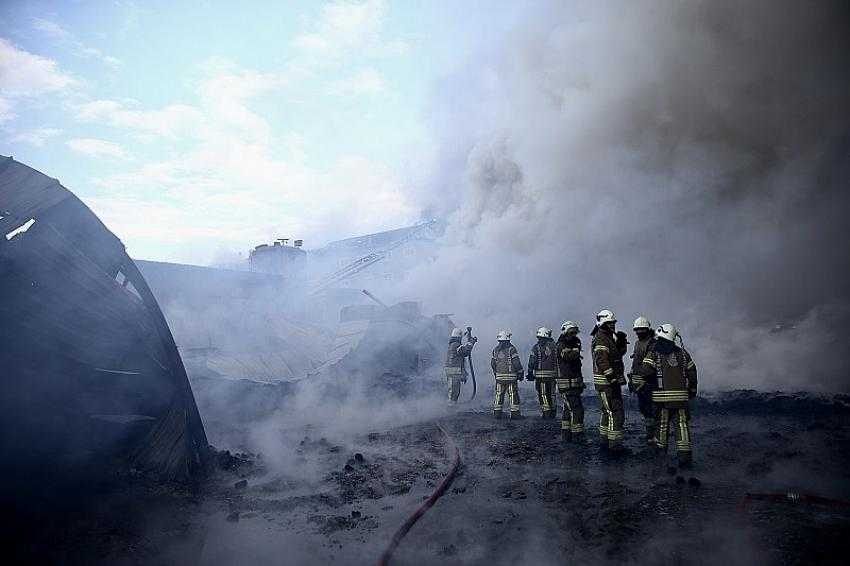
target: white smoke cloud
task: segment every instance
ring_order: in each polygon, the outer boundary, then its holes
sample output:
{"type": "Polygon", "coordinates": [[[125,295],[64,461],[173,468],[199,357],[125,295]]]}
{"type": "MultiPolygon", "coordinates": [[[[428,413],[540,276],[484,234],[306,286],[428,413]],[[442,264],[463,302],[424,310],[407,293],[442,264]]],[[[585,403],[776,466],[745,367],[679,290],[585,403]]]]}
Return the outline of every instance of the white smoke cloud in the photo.
{"type": "Polygon", "coordinates": [[[452,312],[478,326],[487,339],[500,327],[511,327],[519,345],[529,343],[538,324],[558,327],[564,318],[578,319],[589,331],[595,311],[612,307],[626,328],[639,313],[678,324],[701,369],[706,388],[746,386],[841,390],[847,387],[847,293],[850,265],[834,246],[850,237],[838,208],[846,209],[848,114],[838,112],[850,95],[847,70],[836,53],[848,47],[836,22],[847,14],[829,3],[802,14],[795,9],[777,10],[773,3],[570,3],[556,3],[534,14],[509,37],[489,47],[445,83],[433,119],[444,147],[431,190],[421,195],[424,207],[451,218],[440,257],[411,276],[410,283],[435,312],[452,312]],[[781,333],[768,332],[777,322],[791,328],[781,333]],[[831,361],[823,366],[812,362],[820,357],[831,361]]]}

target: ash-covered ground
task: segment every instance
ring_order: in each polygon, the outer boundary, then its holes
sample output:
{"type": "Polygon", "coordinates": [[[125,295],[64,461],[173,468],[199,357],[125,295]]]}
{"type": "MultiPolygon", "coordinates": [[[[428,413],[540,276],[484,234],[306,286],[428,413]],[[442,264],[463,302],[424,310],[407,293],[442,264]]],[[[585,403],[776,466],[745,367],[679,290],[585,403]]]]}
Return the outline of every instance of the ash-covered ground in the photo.
{"type": "MultiPolygon", "coordinates": [[[[414,527],[393,556],[393,564],[721,564],[845,564],[844,542],[850,534],[850,478],[846,455],[850,449],[850,400],[846,396],[818,397],[737,391],[700,399],[694,410],[695,468],[686,471],[672,468],[673,460],[658,456],[641,444],[639,415],[632,405],[627,415],[628,455],[611,460],[589,434],[585,446],[561,442],[558,422],[538,419],[526,400],[526,421],[495,421],[483,404],[442,410],[419,421],[412,415],[403,426],[376,424],[373,430],[346,430],[345,423],[312,422],[295,426],[284,419],[262,425],[267,453],[237,454],[219,453],[213,478],[195,490],[158,486],[127,478],[55,510],[15,546],[17,557],[47,559],[53,563],[158,564],[375,564],[396,529],[431,493],[450,467],[452,454],[438,427],[441,423],[461,451],[462,468],[446,494],[414,527]],[[766,499],[746,498],[747,494],[779,494],[766,499]],[[788,493],[803,495],[796,501],[788,493]]],[[[218,430],[208,424],[211,436],[254,447],[255,426],[218,430]]],[[[598,413],[593,397],[588,397],[588,424],[595,426],[598,413]]]]}

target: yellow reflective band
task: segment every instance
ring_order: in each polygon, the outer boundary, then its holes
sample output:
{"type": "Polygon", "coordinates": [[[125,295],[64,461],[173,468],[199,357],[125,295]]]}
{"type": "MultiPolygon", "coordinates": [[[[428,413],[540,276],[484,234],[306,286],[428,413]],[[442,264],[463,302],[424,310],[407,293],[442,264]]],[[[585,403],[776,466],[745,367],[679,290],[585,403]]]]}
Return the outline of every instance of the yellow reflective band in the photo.
{"type": "Polygon", "coordinates": [[[462,374],[461,368],[457,367],[446,367],[444,368],[446,376],[447,375],[458,375],[462,374]]]}
{"type": "Polygon", "coordinates": [[[597,346],[593,348],[593,350],[594,352],[599,351],[603,351],[608,352],[609,350],[609,348],[605,346],[597,346]]]}
{"type": "Polygon", "coordinates": [[[652,391],[652,400],[659,402],[666,402],[689,401],[688,393],[685,391],[652,391]]]}
{"type": "Polygon", "coordinates": [[[546,378],[550,378],[555,377],[556,373],[554,370],[534,370],[534,373],[535,377],[546,378]]]}
{"type": "Polygon", "coordinates": [[[656,366],[655,362],[652,358],[648,358],[648,357],[643,359],[643,363],[650,365],[654,367],[656,366]]]}
{"type": "Polygon", "coordinates": [[[613,373],[613,368],[609,368],[603,372],[603,375],[607,376],[613,373]]]}
{"type": "Polygon", "coordinates": [[[690,361],[687,367],[690,368],[691,368],[695,367],[695,363],[692,361],[690,361]]]}

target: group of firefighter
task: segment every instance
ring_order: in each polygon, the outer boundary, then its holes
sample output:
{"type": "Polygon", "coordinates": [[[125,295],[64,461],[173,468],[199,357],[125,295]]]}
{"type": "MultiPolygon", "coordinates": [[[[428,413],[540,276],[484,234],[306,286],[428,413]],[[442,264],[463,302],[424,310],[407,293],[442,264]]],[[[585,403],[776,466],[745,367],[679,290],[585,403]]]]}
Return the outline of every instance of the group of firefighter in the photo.
{"type": "MultiPolygon", "coordinates": [[[[675,435],[679,466],[689,466],[692,460],[689,403],[697,394],[697,373],[695,363],[683,346],[678,330],[670,323],[661,324],[654,331],[648,318],[640,315],[632,325],[637,339],[632,352],[631,372],[626,373],[623,359],[627,352],[629,342],[626,334],[616,329],[617,320],[612,310],[604,309],[597,314],[591,342],[593,382],[600,404],[599,432],[603,447],[616,454],[623,450],[625,411],[622,392],[624,384],[637,396],[639,410],[644,420],[646,443],[666,452],[670,433],[675,435]]],[[[540,327],[536,334],[537,340],[529,356],[526,379],[534,381],[542,418],[555,420],[558,408],[556,393],[560,395],[562,404],[561,433],[565,441],[584,443],[584,410],[582,395],[585,385],[582,373],[582,346],[577,323],[566,320],[556,341],[548,327],[540,327]]],[[[517,349],[511,342],[511,331],[501,329],[497,336],[498,343],[491,353],[491,368],[495,381],[494,416],[502,419],[504,402],[507,395],[510,419],[522,419],[518,384],[523,378],[523,366],[517,349]]],[[[450,404],[457,403],[462,385],[467,380],[467,361],[478,338],[457,328],[451,332],[445,366],[450,404]]]]}

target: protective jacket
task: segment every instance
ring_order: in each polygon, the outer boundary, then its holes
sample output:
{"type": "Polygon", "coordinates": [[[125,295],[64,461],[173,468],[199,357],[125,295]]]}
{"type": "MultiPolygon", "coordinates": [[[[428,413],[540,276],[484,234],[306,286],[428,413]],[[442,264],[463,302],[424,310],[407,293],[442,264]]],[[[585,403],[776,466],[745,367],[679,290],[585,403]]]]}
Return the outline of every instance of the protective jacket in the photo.
{"type": "Polygon", "coordinates": [[[553,380],[557,377],[558,371],[558,365],[557,348],[553,339],[550,338],[541,339],[533,346],[529,357],[528,366],[529,373],[533,375],[536,380],[553,380]]]}
{"type": "Polygon", "coordinates": [[[604,327],[600,326],[593,329],[592,348],[594,386],[598,390],[603,387],[618,386],[625,383],[624,366],[622,359],[626,352],[626,345],[622,340],[619,345],[613,332],[604,327]]]}
{"type": "Polygon", "coordinates": [[[638,372],[647,382],[653,386],[652,399],[654,403],[661,403],[674,407],[686,407],[690,398],[696,397],[697,389],[697,372],[695,364],[687,351],[669,341],[656,339],[646,353],[638,372]]]}
{"type": "Polygon", "coordinates": [[[639,339],[635,344],[632,355],[631,375],[631,380],[632,386],[635,391],[641,390],[646,384],[645,380],[640,373],[640,368],[649,349],[654,344],[655,339],[651,332],[646,336],[639,339]]]}
{"type": "Polygon", "coordinates": [[[559,388],[584,388],[581,370],[581,340],[576,336],[571,336],[561,335],[558,340],[557,345],[557,352],[559,371],[557,382],[559,388]]]}
{"type": "Polygon", "coordinates": [[[444,368],[447,376],[461,376],[465,378],[467,376],[466,363],[466,359],[470,354],[473,347],[473,343],[461,344],[461,338],[453,338],[449,341],[444,368]]]}
{"type": "Polygon", "coordinates": [[[509,342],[500,342],[492,352],[491,367],[497,381],[505,381],[521,379],[523,370],[519,354],[514,345],[509,342]]]}

